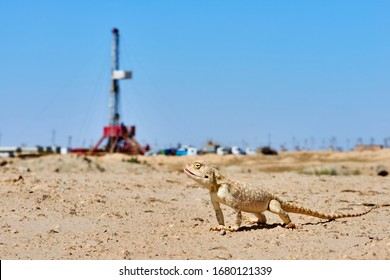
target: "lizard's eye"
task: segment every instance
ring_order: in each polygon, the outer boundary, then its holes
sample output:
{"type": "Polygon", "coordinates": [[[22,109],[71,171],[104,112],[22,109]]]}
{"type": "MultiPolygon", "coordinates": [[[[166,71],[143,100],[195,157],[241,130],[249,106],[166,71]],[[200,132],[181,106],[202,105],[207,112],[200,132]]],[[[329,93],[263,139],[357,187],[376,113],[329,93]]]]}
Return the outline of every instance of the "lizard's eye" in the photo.
{"type": "Polygon", "coordinates": [[[198,163],[197,163],[193,166],[197,169],[199,169],[201,165],[198,163]]]}
{"type": "Polygon", "coordinates": [[[209,176],[207,175],[205,175],[205,178],[209,178],[209,176]]]}

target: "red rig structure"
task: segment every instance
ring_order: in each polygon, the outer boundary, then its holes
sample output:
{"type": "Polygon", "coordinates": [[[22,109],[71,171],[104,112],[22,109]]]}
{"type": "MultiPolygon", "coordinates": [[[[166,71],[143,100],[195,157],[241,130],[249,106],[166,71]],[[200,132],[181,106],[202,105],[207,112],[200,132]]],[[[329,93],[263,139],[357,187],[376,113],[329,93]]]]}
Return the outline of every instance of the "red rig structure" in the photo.
{"type": "Polygon", "coordinates": [[[104,147],[104,152],[114,153],[139,154],[144,154],[146,150],[136,141],[135,136],[136,129],[135,126],[126,126],[122,123],[119,122],[120,118],[119,111],[119,95],[120,91],[119,84],[119,80],[128,79],[132,79],[132,72],[129,71],[119,70],[119,30],[115,27],[112,31],[113,35],[112,50],[112,67],[111,86],[109,104],[109,125],[103,128],[103,135],[91,151],[93,153],[100,152],[99,147],[105,139],[107,141],[104,147]]]}

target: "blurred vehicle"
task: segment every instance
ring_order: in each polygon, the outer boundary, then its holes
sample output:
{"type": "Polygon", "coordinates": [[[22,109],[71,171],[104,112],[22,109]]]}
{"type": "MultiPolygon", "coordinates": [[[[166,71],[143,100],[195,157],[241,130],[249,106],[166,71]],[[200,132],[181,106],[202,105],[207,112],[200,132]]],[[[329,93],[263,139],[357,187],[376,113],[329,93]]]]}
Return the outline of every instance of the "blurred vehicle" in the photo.
{"type": "Polygon", "coordinates": [[[231,153],[231,148],[227,147],[221,147],[223,146],[219,147],[218,147],[216,151],[216,152],[218,155],[222,155],[231,154],[232,152],[231,153]]]}
{"type": "Polygon", "coordinates": [[[278,155],[278,152],[272,148],[267,146],[263,147],[258,148],[257,152],[258,150],[258,152],[263,154],[266,155],[278,155]]]}
{"type": "Polygon", "coordinates": [[[176,155],[179,156],[193,155],[197,155],[198,154],[198,150],[195,148],[187,145],[183,145],[185,146],[182,146],[178,149],[176,151],[176,155]]]}
{"type": "Polygon", "coordinates": [[[247,147],[245,150],[245,153],[248,155],[255,155],[257,154],[256,149],[255,149],[251,147],[247,147]]]}
{"type": "Polygon", "coordinates": [[[238,155],[242,155],[246,153],[245,152],[244,150],[237,146],[232,146],[231,150],[232,154],[238,155]]]}
{"type": "Polygon", "coordinates": [[[168,149],[163,149],[158,151],[158,154],[167,155],[176,155],[176,153],[177,149],[175,148],[166,148],[168,149]]]}
{"type": "Polygon", "coordinates": [[[201,154],[216,153],[217,149],[221,146],[220,145],[212,141],[208,141],[207,144],[202,147],[199,152],[201,154]]]}

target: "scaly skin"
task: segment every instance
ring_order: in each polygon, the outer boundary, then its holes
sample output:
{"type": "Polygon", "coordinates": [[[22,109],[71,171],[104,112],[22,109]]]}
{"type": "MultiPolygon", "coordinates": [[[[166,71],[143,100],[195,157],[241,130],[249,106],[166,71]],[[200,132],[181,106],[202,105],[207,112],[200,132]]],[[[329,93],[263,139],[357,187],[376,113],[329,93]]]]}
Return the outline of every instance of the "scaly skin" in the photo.
{"type": "Polygon", "coordinates": [[[263,212],[268,211],[279,215],[284,223],[286,228],[295,228],[295,224],[293,224],[287,212],[307,215],[323,219],[331,220],[336,219],[361,216],[370,212],[374,207],[364,212],[351,214],[326,214],[284,201],[272,194],[260,188],[247,183],[230,179],[220,174],[218,170],[203,161],[189,162],[185,167],[184,172],[191,178],[209,190],[212,205],[215,211],[219,226],[211,229],[214,230],[223,230],[235,231],[239,229],[242,221],[242,216],[241,212],[246,212],[254,214],[257,218],[256,223],[266,223],[266,218],[263,212]],[[236,217],[235,226],[231,227],[225,227],[224,217],[220,205],[221,203],[231,207],[236,213],[236,217]]]}

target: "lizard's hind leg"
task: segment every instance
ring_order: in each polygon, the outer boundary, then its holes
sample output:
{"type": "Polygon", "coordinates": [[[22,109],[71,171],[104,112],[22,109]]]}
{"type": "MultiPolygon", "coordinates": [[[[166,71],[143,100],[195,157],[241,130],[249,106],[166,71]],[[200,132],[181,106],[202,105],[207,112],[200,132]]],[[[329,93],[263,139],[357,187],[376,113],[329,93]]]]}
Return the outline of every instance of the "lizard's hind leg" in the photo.
{"type": "Polygon", "coordinates": [[[278,214],[281,219],[282,219],[286,226],[286,228],[295,228],[295,224],[292,223],[290,218],[289,217],[288,213],[283,210],[281,206],[279,201],[275,200],[271,200],[269,204],[269,211],[274,212],[272,213],[278,214]]]}

